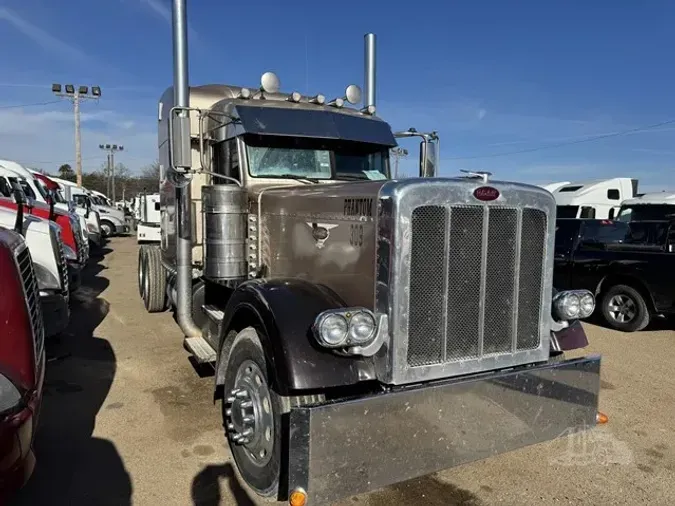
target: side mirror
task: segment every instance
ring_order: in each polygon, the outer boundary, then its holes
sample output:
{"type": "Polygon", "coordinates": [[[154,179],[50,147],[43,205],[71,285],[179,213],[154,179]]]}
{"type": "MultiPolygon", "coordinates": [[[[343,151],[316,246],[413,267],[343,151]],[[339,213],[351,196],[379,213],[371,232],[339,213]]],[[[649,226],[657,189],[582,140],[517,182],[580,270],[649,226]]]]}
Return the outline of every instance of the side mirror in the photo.
{"type": "Polygon", "coordinates": [[[14,200],[17,205],[17,210],[15,223],[14,230],[19,234],[23,235],[23,229],[24,207],[26,203],[26,198],[25,194],[21,188],[18,184],[13,182],[12,184],[12,188],[14,200]]]}
{"type": "Polygon", "coordinates": [[[419,176],[423,178],[426,177],[436,177],[436,163],[437,143],[434,141],[424,139],[420,144],[420,153],[419,162],[420,166],[419,171],[419,176]]]}

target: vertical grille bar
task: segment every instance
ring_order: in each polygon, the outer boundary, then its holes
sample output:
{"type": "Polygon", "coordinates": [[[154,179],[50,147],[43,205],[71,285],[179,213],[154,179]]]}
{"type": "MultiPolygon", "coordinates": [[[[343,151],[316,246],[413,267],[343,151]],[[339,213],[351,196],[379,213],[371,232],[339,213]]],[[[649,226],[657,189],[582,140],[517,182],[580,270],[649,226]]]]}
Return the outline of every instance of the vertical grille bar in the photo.
{"type": "Polygon", "coordinates": [[[511,322],[512,320],[513,330],[511,351],[513,352],[517,351],[518,339],[519,289],[520,269],[521,248],[522,242],[522,212],[518,212],[517,215],[516,236],[515,251],[515,271],[513,279],[513,305],[511,322]]]}
{"type": "Polygon", "coordinates": [[[483,228],[484,212],[482,207],[464,207],[458,206],[452,208],[450,228],[450,247],[448,252],[447,317],[446,329],[447,333],[446,355],[448,361],[452,361],[478,357],[480,352],[479,334],[481,279],[483,240],[482,232],[483,228]]]}
{"type": "Polygon", "coordinates": [[[519,270],[519,301],[517,330],[518,328],[517,349],[522,350],[538,348],[540,342],[539,319],[539,311],[542,299],[542,285],[543,263],[545,257],[547,224],[547,218],[545,213],[536,209],[525,208],[522,214],[521,252],[519,270]]]}
{"type": "Polygon", "coordinates": [[[443,326],[444,310],[443,306],[444,280],[442,275],[445,271],[445,247],[448,224],[448,214],[446,208],[439,206],[423,206],[415,209],[412,214],[412,225],[409,309],[409,324],[407,360],[409,365],[417,366],[441,363],[443,359],[443,349],[444,337],[439,331],[443,326]]]}

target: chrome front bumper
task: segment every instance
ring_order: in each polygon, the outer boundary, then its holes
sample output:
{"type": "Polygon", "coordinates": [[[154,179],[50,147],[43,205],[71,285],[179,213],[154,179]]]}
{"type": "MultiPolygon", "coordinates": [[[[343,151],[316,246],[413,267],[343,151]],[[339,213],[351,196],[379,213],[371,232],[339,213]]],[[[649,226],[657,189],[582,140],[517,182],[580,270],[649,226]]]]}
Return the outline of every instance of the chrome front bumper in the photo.
{"type": "Polygon", "coordinates": [[[292,409],[290,413],[288,441],[288,493],[299,487],[306,491],[311,504],[327,504],[340,498],[381,488],[389,485],[569,434],[595,426],[600,385],[600,356],[596,356],[552,363],[403,388],[395,391],[352,400],[292,409]]]}

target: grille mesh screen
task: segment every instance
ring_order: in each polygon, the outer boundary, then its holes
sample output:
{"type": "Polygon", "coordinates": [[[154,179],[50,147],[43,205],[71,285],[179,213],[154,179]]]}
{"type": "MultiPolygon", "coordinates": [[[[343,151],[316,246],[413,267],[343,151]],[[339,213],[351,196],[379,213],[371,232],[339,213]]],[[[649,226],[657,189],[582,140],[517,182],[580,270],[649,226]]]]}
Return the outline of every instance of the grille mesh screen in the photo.
{"type": "Polygon", "coordinates": [[[413,210],[411,225],[410,275],[407,364],[411,367],[447,363],[538,348],[540,343],[539,322],[542,298],[543,264],[547,233],[547,216],[543,211],[528,208],[521,210],[515,208],[474,206],[422,206],[413,210]],[[519,236],[519,217],[522,221],[519,236]]]}
{"type": "Polygon", "coordinates": [[[543,246],[546,235],[547,219],[544,212],[533,209],[526,209],[523,211],[519,285],[518,338],[517,345],[519,349],[533,349],[538,347],[539,343],[538,310],[534,312],[533,308],[539,308],[541,304],[542,280],[542,266],[544,251],[543,246]]]}
{"type": "Polygon", "coordinates": [[[437,363],[442,360],[443,336],[438,331],[443,325],[443,300],[444,282],[443,278],[445,255],[445,241],[447,226],[447,210],[442,206],[424,206],[414,209],[412,216],[412,231],[410,299],[420,303],[410,304],[409,319],[410,323],[408,353],[408,364],[415,366],[437,363]]]}
{"type": "Polygon", "coordinates": [[[454,207],[451,211],[450,242],[448,261],[448,269],[447,342],[446,347],[447,361],[479,356],[479,344],[480,283],[483,216],[483,209],[479,207],[454,207]]]}

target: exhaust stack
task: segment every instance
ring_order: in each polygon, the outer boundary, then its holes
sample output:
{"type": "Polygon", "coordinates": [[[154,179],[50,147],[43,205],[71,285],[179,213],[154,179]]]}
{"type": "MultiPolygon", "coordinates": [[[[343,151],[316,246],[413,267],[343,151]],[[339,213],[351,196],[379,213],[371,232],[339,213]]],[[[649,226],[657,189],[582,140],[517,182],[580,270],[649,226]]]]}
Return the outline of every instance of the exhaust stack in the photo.
{"type": "MultiPolygon", "coordinates": [[[[177,232],[176,237],[176,319],[178,324],[186,337],[201,337],[201,331],[195,323],[192,317],[192,249],[191,202],[191,186],[188,179],[187,184],[175,187],[177,232]]],[[[174,107],[189,107],[188,47],[187,42],[187,19],[186,0],[173,0],[172,19],[174,75],[174,107]]],[[[179,111],[178,132],[180,146],[189,146],[189,123],[186,111],[179,111]]],[[[184,160],[189,159],[190,151],[183,149],[183,161],[178,161],[178,164],[185,164],[184,160]]]]}
{"type": "Polygon", "coordinates": [[[365,42],[365,80],[364,84],[365,96],[365,100],[364,107],[367,108],[370,106],[376,107],[376,37],[374,33],[369,33],[364,36],[365,42]]]}

